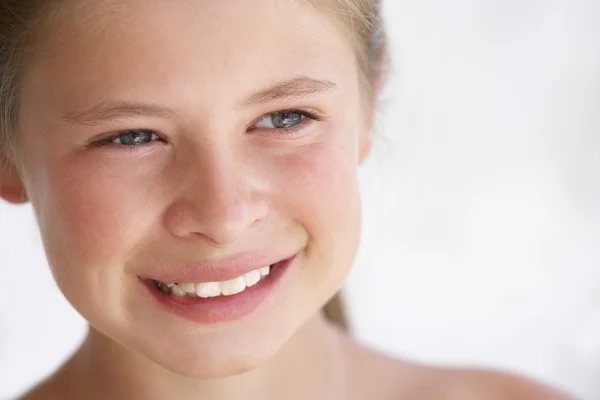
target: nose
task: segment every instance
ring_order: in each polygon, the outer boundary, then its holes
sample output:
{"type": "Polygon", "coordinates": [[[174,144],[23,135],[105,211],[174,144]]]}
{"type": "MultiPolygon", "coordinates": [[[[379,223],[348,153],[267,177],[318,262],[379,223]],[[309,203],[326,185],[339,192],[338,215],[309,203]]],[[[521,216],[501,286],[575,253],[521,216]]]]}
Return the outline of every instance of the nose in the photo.
{"type": "Polygon", "coordinates": [[[196,162],[187,163],[188,167],[183,169],[183,180],[181,175],[182,167],[178,168],[177,196],[168,208],[165,217],[165,225],[170,232],[177,237],[193,240],[204,240],[219,246],[229,245],[246,235],[269,214],[269,204],[264,194],[260,189],[260,182],[251,172],[252,168],[239,160],[230,152],[211,152],[209,157],[196,156],[196,162]]]}

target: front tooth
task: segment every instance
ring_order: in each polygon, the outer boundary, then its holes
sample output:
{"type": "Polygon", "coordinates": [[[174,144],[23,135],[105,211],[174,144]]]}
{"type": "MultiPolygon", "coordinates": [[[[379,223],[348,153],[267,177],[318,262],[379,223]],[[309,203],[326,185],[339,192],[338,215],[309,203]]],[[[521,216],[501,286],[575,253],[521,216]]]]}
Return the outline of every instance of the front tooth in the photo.
{"type": "Polygon", "coordinates": [[[212,282],[210,283],[197,283],[195,286],[197,295],[202,298],[207,298],[220,296],[221,292],[221,287],[220,283],[216,282],[212,282]]]}
{"type": "Polygon", "coordinates": [[[171,293],[176,296],[184,296],[187,294],[178,286],[180,285],[176,284],[171,287],[171,293]]]}
{"type": "Polygon", "coordinates": [[[179,283],[178,285],[182,291],[183,290],[186,294],[195,294],[196,292],[196,288],[194,283],[179,283]]]}
{"type": "Polygon", "coordinates": [[[234,295],[242,292],[246,287],[246,283],[243,276],[229,281],[222,282],[220,283],[221,289],[221,293],[226,296],[234,295]]]}
{"type": "Polygon", "coordinates": [[[261,274],[258,270],[254,270],[244,275],[244,279],[247,287],[249,287],[253,286],[259,282],[261,278],[261,274]]]}
{"type": "Polygon", "coordinates": [[[264,277],[269,275],[270,271],[270,266],[265,266],[267,267],[260,268],[259,271],[261,277],[264,277]]]}

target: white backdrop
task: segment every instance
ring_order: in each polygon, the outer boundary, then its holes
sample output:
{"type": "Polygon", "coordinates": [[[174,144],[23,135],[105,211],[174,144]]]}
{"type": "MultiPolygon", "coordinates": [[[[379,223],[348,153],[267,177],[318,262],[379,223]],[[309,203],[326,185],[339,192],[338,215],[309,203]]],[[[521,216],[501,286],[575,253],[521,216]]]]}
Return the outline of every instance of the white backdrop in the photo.
{"type": "MultiPolygon", "coordinates": [[[[557,385],[588,400],[600,399],[600,301],[600,134],[600,2],[593,0],[390,0],[385,5],[394,56],[394,67],[385,98],[375,151],[362,172],[365,214],[363,242],[355,268],[347,283],[347,297],[358,338],[373,346],[395,354],[427,362],[507,368],[557,385]]],[[[0,273],[4,283],[0,295],[0,399],[8,399],[54,368],[83,338],[84,325],[55,288],[48,271],[30,208],[0,205],[0,273]]]]}

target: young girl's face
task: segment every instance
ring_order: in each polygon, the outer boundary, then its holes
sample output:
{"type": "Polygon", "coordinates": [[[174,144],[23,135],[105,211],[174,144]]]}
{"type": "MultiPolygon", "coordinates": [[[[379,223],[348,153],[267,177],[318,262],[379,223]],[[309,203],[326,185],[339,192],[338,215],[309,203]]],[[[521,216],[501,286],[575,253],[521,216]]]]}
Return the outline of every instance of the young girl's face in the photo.
{"type": "MultiPolygon", "coordinates": [[[[357,167],[368,151],[368,126],[353,43],[338,21],[304,1],[258,0],[200,1],[147,0],[65,1],[39,39],[37,50],[22,83],[20,131],[24,166],[22,179],[38,218],[48,259],[58,285],[75,308],[100,332],[171,370],[194,377],[226,375],[252,368],[271,356],[307,322],[339,288],[356,254],[360,223],[357,167]],[[240,275],[274,263],[269,276],[240,293],[240,275]],[[221,289],[220,297],[204,298],[166,293],[167,284],[178,283],[178,287],[208,296],[221,289]],[[227,284],[189,285],[230,280],[227,284]]],[[[256,280],[259,272],[247,274],[243,282],[256,280]]]]}

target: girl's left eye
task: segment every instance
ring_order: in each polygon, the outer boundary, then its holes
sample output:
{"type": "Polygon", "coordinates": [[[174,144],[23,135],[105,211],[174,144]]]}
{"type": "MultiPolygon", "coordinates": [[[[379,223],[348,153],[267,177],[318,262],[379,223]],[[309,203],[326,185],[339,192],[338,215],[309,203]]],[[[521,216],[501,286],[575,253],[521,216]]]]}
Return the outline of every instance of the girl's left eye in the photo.
{"type": "Polygon", "coordinates": [[[263,117],[255,124],[255,128],[270,129],[287,129],[292,128],[298,125],[303,122],[306,117],[304,113],[289,111],[291,112],[283,111],[270,114],[263,117]]]}
{"type": "Polygon", "coordinates": [[[256,129],[267,129],[274,130],[280,134],[291,134],[296,133],[304,127],[313,122],[320,121],[319,117],[311,112],[303,110],[281,110],[261,117],[257,122],[252,125],[251,130],[256,129]]]}
{"type": "Polygon", "coordinates": [[[150,130],[133,130],[121,133],[121,134],[111,139],[111,142],[114,144],[126,146],[138,146],[143,145],[156,140],[160,139],[158,135],[154,132],[150,130]]]}

